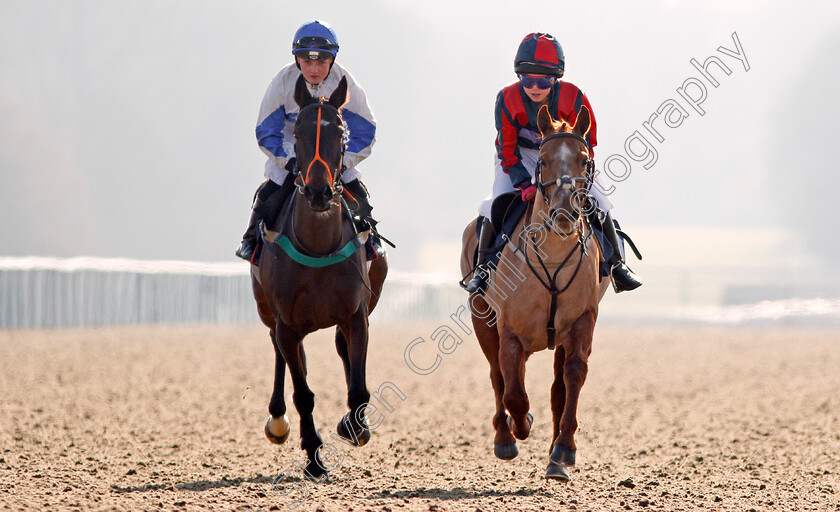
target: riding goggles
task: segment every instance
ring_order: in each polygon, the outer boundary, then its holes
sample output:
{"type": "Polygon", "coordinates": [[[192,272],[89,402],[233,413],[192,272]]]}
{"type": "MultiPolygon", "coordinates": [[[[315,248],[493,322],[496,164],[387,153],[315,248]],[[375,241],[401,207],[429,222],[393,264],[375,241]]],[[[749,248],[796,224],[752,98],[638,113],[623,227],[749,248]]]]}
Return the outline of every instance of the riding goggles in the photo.
{"type": "Polygon", "coordinates": [[[294,42],[294,46],[295,52],[309,50],[321,50],[331,52],[338,49],[338,45],[326,37],[310,36],[300,38],[294,42]]]}
{"type": "Polygon", "coordinates": [[[533,75],[521,74],[518,75],[520,82],[524,88],[530,88],[536,85],[540,89],[549,89],[556,81],[556,77],[541,75],[533,75]]]}

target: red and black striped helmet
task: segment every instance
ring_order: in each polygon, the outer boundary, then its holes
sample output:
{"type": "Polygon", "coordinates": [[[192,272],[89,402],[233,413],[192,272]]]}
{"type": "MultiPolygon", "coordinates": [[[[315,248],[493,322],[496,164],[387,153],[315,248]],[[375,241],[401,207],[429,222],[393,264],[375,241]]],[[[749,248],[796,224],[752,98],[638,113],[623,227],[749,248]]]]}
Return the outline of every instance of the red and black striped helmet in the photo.
{"type": "Polygon", "coordinates": [[[563,77],[565,62],[564,55],[561,45],[554,37],[546,33],[530,33],[522,40],[517,51],[514,64],[514,71],[518,74],[540,74],[558,77],[563,77]]]}

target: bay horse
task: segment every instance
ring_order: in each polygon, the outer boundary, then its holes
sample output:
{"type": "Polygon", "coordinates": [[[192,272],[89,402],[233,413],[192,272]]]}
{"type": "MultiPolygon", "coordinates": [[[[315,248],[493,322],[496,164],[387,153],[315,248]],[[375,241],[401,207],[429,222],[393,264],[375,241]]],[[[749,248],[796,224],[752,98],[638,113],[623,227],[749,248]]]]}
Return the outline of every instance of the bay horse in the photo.
{"type": "MultiPolygon", "coordinates": [[[[531,354],[548,348],[554,350],[554,379],[551,389],[553,433],[546,478],[569,481],[568,467],[575,465],[578,397],[586,377],[599,303],[609,284],[609,276],[599,281],[600,249],[585,221],[586,195],[592,183],[594,167],[586,140],[591,123],[590,113],[584,105],[572,126],[566,120],[554,120],[545,105],[538,112],[538,126],[542,135],[535,181],[539,193],[501,252],[500,263],[491,272],[491,280],[484,295],[474,294],[469,298],[472,320],[481,348],[490,365],[490,379],[495,394],[496,410],[492,420],[495,431],[494,452],[498,458],[509,460],[519,455],[515,439],[524,440],[529,436],[533,419],[524,385],[525,364],[531,354]]],[[[476,218],[464,230],[460,270],[467,277],[471,271],[477,243],[476,218]]]]}
{"type": "Polygon", "coordinates": [[[341,179],[345,128],[340,109],[347,99],[347,81],[343,78],[328,100],[312,98],[302,75],[296,85],[294,99],[301,109],[294,126],[295,150],[300,172],[296,179],[296,189],[272,226],[262,226],[263,246],[257,265],[251,265],[251,281],[260,319],[269,329],[275,353],[275,376],[264,433],[272,443],[283,444],[291,432],[284,397],[284,378],[287,365],[293,384],[293,402],[300,416],[301,446],[308,456],[304,474],[306,478],[321,481],[328,477],[328,467],[321,458],[322,439],[315,426],[313,417],[314,395],[307,383],[306,359],[302,342],[305,335],[320,329],[336,326],[335,345],[343,364],[348,393],[347,403],[349,410],[339,422],[337,432],[352,445],[362,446],[370,439],[370,433],[364,411],[370,396],[366,383],[366,360],[368,341],[368,316],[375,306],[387,273],[387,257],[376,258],[367,269],[364,245],[366,232],[358,234],[341,197],[341,179]]]}

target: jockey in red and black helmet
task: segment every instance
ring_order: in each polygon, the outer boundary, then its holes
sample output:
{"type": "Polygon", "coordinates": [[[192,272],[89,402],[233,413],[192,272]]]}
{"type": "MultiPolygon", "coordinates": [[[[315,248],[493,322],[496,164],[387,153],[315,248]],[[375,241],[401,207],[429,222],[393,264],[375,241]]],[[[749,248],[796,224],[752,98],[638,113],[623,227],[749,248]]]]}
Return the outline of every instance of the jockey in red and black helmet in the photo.
{"type": "MultiPolygon", "coordinates": [[[[502,194],[518,191],[524,201],[533,201],[536,191],[532,180],[539,156],[539,148],[542,137],[536,120],[540,107],[546,105],[554,118],[564,119],[574,126],[582,106],[587,106],[591,117],[591,125],[586,141],[594,158],[594,148],[597,144],[597,127],[593,109],[586,95],[574,84],[561,80],[565,70],[565,58],[561,45],[552,35],[544,33],[530,33],[520,42],[514,61],[514,70],[519,80],[504,87],[497,95],[495,110],[496,139],[495,178],[491,195],[482,202],[478,212],[483,220],[479,254],[489,246],[491,236],[483,234],[485,229],[492,233],[489,218],[493,201],[502,194]]],[[[635,289],[642,283],[624,263],[622,253],[623,244],[619,238],[610,214],[612,203],[602,191],[607,189],[597,172],[591,192],[605,220],[590,219],[593,227],[603,231],[614,250],[610,263],[614,286],[617,292],[635,289]]],[[[475,277],[465,286],[469,292],[484,292],[487,272],[475,272],[475,277]]],[[[484,265],[486,257],[479,257],[479,265],[484,265]]]]}
{"type": "MultiPolygon", "coordinates": [[[[527,156],[523,162],[522,149],[538,150],[541,138],[537,123],[537,114],[541,105],[546,104],[554,118],[565,119],[573,125],[582,105],[589,109],[592,123],[588,138],[590,149],[596,145],[597,127],[593,110],[586,95],[574,84],[560,80],[564,73],[565,61],[562,47],[550,34],[532,33],[523,39],[518,49],[513,68],[520,80],[503,88],[496,97],[495,115],[497,135],[495,144],[498,161],[503,171],[510,176],[510,183],[516,188],[530,193],[531,181],[536,161],[526,166],[527,156]]],[[[494,197],[510,190],[501,191],[497,194],[494,186],[494,197]]],[[[489,214],[489,205],[483,213],[489,214]]]]}

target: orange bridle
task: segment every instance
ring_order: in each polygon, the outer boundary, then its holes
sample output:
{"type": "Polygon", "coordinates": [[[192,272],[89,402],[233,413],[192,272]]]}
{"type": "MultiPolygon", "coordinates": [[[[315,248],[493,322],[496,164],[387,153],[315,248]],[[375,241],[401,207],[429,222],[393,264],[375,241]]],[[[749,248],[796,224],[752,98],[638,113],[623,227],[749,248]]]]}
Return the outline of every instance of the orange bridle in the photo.
{"type": "MultiPolygon", "coordinates": [[[[320,145],[322,121],[322,112],[323,104],[318,105],[318,111],[316,131],[316,141],[315,154],[312,160],[307,167],[305,174],[303,177],[303,184],[308,185],[310,173],[313,165],[317,162],[319,162],[325,166],[329,174],[329,183],[334,184],[335,177],[332,169],[328,163],[324,160],[320,154],[320,145]]],[[[343,152],[342,150],[341,161],[343,160],[343,152]]],[[[339,170],[341,166],[341,162],[339,164],[339,170]]]]}
{"type": "Polygon", "coordinates": [[[304,185],[308,184],[309,177],[312,166],[317,162],[321,162],[327,169],[330,175],[330,183],[332,183],[332,172],[329,165],[324,161],[320,154],[321,123],[322,117],[322,112],[321,108],[318,108],[318,112],[316,132],[316,140],[315,155],[307,168],[304,178],[304,185]]]}

